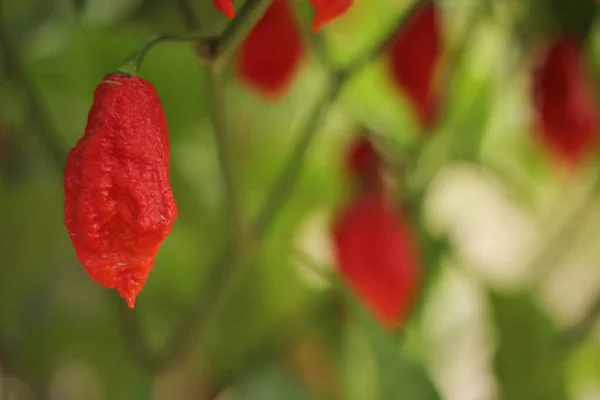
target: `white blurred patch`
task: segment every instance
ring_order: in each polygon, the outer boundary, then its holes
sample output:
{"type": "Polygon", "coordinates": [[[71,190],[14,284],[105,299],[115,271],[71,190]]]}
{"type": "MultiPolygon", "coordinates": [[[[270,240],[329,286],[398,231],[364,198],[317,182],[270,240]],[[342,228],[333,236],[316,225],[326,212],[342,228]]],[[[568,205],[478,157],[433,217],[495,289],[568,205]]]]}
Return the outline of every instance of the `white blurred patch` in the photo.
{"type": "Polygon", "coordinates": [[[582,390],[574,396],[574,400],[600,400],[600,384],[598,384],[594,386],[590,386],[582,390]]]}
{"type": "Polygon", "coordinates": [[[456,164],[443,169],[432,183],[425,207],[427,221],[437,234],[449,234],[459,256],[465,260],[465,267],[470,268],[489,283],[496,286],[513,286],[527,282],[528,277],[527,262],[538,240],[539,234],[532,218],[514,202],[510,201],[499,185],[483,172],[472,166],[465,164],[456,164]]]}
{"type": "Polygon", "coordinates": [[[79,360],[70,360],[63,363],[56,371],[49,386],[50,400],[76,400],[80,399],[93,400],[101,400],[106,398],[103,387],[97,373],[89,363],[79,360]]]}
{"type": "Polygon", "coordinates": [[[428,366],[444,400],[493,400],[498,398],[497,385],[491,365],[493,353],[493,340],[484,290],[446,263],[443,271],[439,280],[432,289],[424,308],[422,328],[429,360],[428,366]]]}
{"type": "Polygon", "coordinates": [[[576,235],[574,243],[567,252],[550,271],[540,286],[540,299],[543,305],[551,310],[559,325],[565,327],[575,323],[582,319],[600,294],[600,268],[598,268],[598,260],[600,256],[600,250],[597,246],[597,239],[600,235],[600,208],[596,207],[594,211],[587,214],[572,236],[576,235]]]}
{"type": "Polygon", "coordinates": [[[331,283],[327,279],[327,275],[333,271],[331,269],[334,264],[333,252],[330,231],[331,216],[329,211],[325,209],[317,209],[309,214],[299,226],[294,242],[294,248],[314,262],[310,266],[293,252],[291,264],[297,270],[300,277],[309,287],[316,289],[324,289],[329,287],[331,283]]]}

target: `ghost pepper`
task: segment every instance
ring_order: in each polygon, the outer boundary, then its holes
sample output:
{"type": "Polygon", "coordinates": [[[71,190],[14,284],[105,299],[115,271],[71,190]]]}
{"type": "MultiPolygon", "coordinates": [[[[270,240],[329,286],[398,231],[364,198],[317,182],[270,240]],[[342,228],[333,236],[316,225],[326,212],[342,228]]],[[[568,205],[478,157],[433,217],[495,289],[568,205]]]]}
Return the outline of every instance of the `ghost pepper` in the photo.
{"type": "Polygon", "coordinates": [[[170,146],[166,118],[159,98],[153,86],[142,78],[120,74],[108,74],[96,88],[84,135],[69,152],[65,168],[65,223],[78,258],[93,280],[108,288],[116,288],[130,308],[134,307],[136,298],[143,287],[154,264],[155,258],[161,244],[171,231],[178,212],[169,181],[170,146]]]}
{"type": "Polygon", "coordinates": [[[533,72],[532,99],[535,116],[535,123],[540,139],[556,157],[569,165],[577,164],[592,152],[598,133],[598,119],[596,113],[597,106],[593,88],[593,81],[585,67],[582,47],[576,40],[566,36],[562,36],[553,41],[544,51],[539,64],[533,72]]]}
{"type": "Polygon", "coordinates": [[[332,231],[333,241],[338,270],[340,274],[358,296],[381,322],[385,326],[391,329],[400,327],[410,310],[418,288],[420,268],[418,254],[408,225],[391,207],[380,192],[365,192],[352,199],[335,219],[332,231]]]}
{"type": "Polygon", "coordinates": [[[419,286],[420,276],[420,260],[410,227],[400,213],[396,212],[386,197],[385,187],[382,183],[383,161],[368,138],[360,137],[350,145],[346,155],[346,166],[350,178],[357,183],[358,189],[335,217],[331,229],[332,241],[337,269],[339,273],[349,286],[381,322],[385,326],[392,329],[400,326],[410,310],[419,286]]]}
{"type": "Polygon", "coordinates": [[[393,82],[403,91],[411,102],[421,126],[430,127],[437,117],[438,107],[438,100],[434,88],[434,80],[436,69],[441,58],[441,35],[439,11],[433,1],[428,1],[415,12],[406,23],[399,29],[388,50],[388,64],[393,82]]]}
{"type": "Polygon", "coordinates": [[[237,59],[237,73],[242,81],[262,94],[269,97],[276,97],[282,94],[289,85],[298,70],[305,51],[302,35],[295,19],[291,8],[287,0],[274,0],[262,18],[245,39],[240,47],[237,59]]]}

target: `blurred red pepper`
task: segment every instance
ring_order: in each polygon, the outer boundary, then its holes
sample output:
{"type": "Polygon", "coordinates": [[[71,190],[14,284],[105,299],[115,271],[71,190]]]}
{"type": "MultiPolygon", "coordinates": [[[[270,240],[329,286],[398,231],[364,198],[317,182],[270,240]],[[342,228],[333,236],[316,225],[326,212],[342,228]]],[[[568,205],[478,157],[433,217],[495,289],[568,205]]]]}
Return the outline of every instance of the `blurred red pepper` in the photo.
{"type": "Polygon", "coordinates": [[[438,113],[438,99],[434,89],[434,80],[437,66],[441,58],[442,47],[440,22],[441,18],[434,2],[428,1],[399,29],[389,48],[388,58],[389,66],[393,81],[405,92],[414,107],[421,125],[426,128],[434,123],[438,113]]]}
{"type": "Polygon", "coordinates": [[[358,296],[384,325],[390,328],[396,328],[401,325],[410,310],[417,291],[420,277],[420,264],[416,247],[408,225],[386,202],[381,193],[375,192],[365,192],[350,201],[335,221],[333,228],[333,235],[335,251],[339,272],[358,296]]]}
{"type": "Polygon", "coordinates": [[[170,232],[178,213],[169,182],[170,145],[166,120],[162,106],[154,87],[148,82],[138,77],[114,74],[106,76],[96,89],[84,135],[68,155],[65,170],[65,223],[78,258],[92,278],[105,287],[117,289],[130,308],[134,307],[136,297],[142,289],[151,270],[160,245],[170,232]]]}
{"type": "Polygon", "coordinates": [[[598,133],[597,106],[593,88],[593,82],[586,70],[582,47],[578,42],[566,35],[553,41],[543,53],[539,64],[533,74],[533,92],[532,96],[536,127],[543,143],[560,159],[571,165],[581,162],[587,155],[591,153],[596,142],[598,133]]]}
{"type": "Polygon", "coordinates": [[[319,32],[323,26],[331,22],[349,10],[353,3],[353,0],[310,0],[310,4],[315,11],[312,27],[313,32],[319,32]]]}
{"type": "Polygon", "coordinates": [[[237,69],[239,77],[247,84],[262,94],[273,97],[280,96],[289,85],[298,70],[301,61],[305,53],[305,49],[302,37],[288,0],[275,0],[258,23],[240,46],[237,62],[237,69]]]}
{"type": "Polygon", "coordinates": [[[232,0],[213,0],[213,2],[217,9],[229,18],[231,19],[235,17],[235,11],[232,0]]]}
{"type": "Polygon", "coordinates": [[[408,223],[393,208],[386,200],[382,180],[382,161],[368,139],[363,137],[354,142],[347,153],[347,165],[351,178],[359,182],[359,190],[335,219],[332,228],[333,242],[338,271],[360,298],[386,327],[395,328],[402,324],[410,310],[420,282],[420,262],[417,248],[408,223]]]}

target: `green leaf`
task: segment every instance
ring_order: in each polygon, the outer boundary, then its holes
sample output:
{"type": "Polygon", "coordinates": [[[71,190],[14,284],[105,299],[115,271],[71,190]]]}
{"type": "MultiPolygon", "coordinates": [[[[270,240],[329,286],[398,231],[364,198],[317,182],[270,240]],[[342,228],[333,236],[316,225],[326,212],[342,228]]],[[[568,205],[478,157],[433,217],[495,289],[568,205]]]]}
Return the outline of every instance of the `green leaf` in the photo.
{"type": "Polygon", "coordinates": [[[509,400],[529,400],[533,399],[556,400],[562,400],[567,399],[564,375],[564,359],[557,345],[557,333],[556,329],[548,318],[538,307],[530,295],[526,294],[507,295],[507,294],[492,293],[490,297],[499,336],[499,346],[496,354],[495,365],[497,376],[501,385],[502,394],[501,398],[509,400]]]}

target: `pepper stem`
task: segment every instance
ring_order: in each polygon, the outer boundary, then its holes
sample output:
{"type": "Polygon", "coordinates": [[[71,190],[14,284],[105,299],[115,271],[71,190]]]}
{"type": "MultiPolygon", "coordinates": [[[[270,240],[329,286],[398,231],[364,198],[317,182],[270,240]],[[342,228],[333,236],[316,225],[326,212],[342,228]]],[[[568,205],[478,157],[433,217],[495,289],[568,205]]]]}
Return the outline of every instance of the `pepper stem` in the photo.
{"type": "Polygon", "coordinates": [[[198,42],[198,46],[199,48],[203,47],[209,50],[214,38],[203,38],[201,34],[197,33],[190,33],[185,35],[178,35],[164,34],[151,37],[138,49],[129,55],[121,66],[117,71],[120,73],[132,76],[136,76],[146,56],[155,45],[162,42],[198,42]]]}

